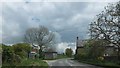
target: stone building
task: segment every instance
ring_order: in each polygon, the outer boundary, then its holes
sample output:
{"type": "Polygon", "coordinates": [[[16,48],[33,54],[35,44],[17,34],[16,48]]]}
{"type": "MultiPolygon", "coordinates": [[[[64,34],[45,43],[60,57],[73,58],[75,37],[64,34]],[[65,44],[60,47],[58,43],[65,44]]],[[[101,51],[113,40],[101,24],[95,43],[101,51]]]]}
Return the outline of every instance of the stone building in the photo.
{"type": "MultiPolygon", "coordinates": [[[[116,45],[110,44],[108,45],[106,45],[104,46],[105,50],[103,55],[104,57],[107,56],[116,56],[117,54],[116,55],[117,51],[117,47],[114,46],[116,45]]],[[[76,54],[75,52],[76,55],[81,54],[83,54],[84,50],[84,42],[85,44],[86,40],[80,40],[77,36],[76,43],[76,54]]]]}
{"type": "Polygon", "coordinates": [[[116,55],[117,51],[117,47],[116,47],[112,44],[108,44],[110,45],[106,45],[105,48],[104,56],[116,56],[117,54],[116,55]]]}

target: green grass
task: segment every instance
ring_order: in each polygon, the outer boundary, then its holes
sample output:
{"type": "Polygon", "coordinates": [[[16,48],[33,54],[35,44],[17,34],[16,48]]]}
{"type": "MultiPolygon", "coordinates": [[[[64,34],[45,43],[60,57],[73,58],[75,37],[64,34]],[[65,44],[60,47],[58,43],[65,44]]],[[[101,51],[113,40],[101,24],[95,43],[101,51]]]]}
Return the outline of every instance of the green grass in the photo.
{"type": "Polygon", "coordinates": [[[48,66],[48,64],[44,61],[40,59],[26,59],[28,60],[24,60],[19,64],[16,66],[48,66]]]}
{"type": "Polygon", "coordinates": [[[79,62],[90,64],[103,67],[106,68],[120,68],[120,64],[119,66],[118,64],[114,62],[104,61],[92,60],[79,60],[79,62]]]}
{"type": "Polygon", "coordinates": [[[2,68],[33,68],[31,67],[35,68],[33,67],[37,68],[35,67],[42,68],[48,68],[48,64],[44,61],[40,59],[23,59],[21,63],[11,64],[7,63],[3,64],[2,68]]]}
{"type": "Polygon", "coordinates": [[[57,55],[57,59],[68,58],[66,55],[57,55]]]}

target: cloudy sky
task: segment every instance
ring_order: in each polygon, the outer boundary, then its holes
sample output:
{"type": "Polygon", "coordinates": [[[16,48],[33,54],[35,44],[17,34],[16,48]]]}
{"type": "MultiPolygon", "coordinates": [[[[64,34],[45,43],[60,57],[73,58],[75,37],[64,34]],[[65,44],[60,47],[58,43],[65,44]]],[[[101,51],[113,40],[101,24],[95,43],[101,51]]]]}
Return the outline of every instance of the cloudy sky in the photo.
{"type": "MultiPolygon", "coordinates": [[[[55,32],[57,37],[55,38],[58,40],[59,44],[58,46],[61,45],[65,45],[63,44],[67,45],[64,47],[63,48],[68,47],[70,43],[71,44],[73,45],[76,39],[76,36],[79,36],[81,40],[82,39],[86,39],[89,37],[88,34],[89,23],[92,22],[97,14],[98,14],[105,9],[103,8],[109,3],[119,1],[117,0],[102,0],[98,2],[97,0],[87,0],[82,1],[78,0],[73,0],[67,1],[69,0],[63,0],[59,2],[55,2],[55,0],[54,0],[47,2],[49,0],[12,0],[6,1],[8,0],[2,0],[2,1],[0,4],[0,39],[1,37],[0,43],[13,44],[13,43],[22,42],[22,38],[26,30],[27,29],[33,27],[37,27],[40,25],[42,25],[46,27],[51,31],[55,32]],[[69,44],[67,44],[68,42],[69,44]]],[[[62,47],[58,47],[60,48],[62,48],[62,47]]],[[[73,48],[75,49],[74,46],[73,48]]]]}

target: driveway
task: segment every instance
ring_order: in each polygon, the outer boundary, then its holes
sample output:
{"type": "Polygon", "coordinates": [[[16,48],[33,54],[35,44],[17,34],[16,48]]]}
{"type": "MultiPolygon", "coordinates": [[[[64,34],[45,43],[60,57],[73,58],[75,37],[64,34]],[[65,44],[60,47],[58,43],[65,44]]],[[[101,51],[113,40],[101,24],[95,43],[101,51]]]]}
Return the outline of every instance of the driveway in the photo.
{"type": "Polygon", "coordinates": [[[51,68],[101,68],[103,67],[99,67],[91,65],[78,62],[74,60],[72,60],[69,58],[65,59],[67,58],[63,59],[59,59],[55,60],[46,60],[46,61],[50,67],[51,68]]]}

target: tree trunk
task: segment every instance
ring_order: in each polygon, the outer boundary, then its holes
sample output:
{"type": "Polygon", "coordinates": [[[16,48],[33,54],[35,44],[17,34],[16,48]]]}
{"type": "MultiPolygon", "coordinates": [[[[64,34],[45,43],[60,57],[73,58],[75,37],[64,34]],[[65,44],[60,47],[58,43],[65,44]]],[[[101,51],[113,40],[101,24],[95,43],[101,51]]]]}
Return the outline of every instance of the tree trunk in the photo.
{"type": "Polygon", "coordinates": [[[39,58],[43,58],[44,57],[43,54],[42,50],[42,46],[40,46],[39,53],[39,58]]]}
{"type": "Polygon", "coordinates": [[[43,50],[39,49],[39,58],[42,58],[42,51],[43,50]]]}

